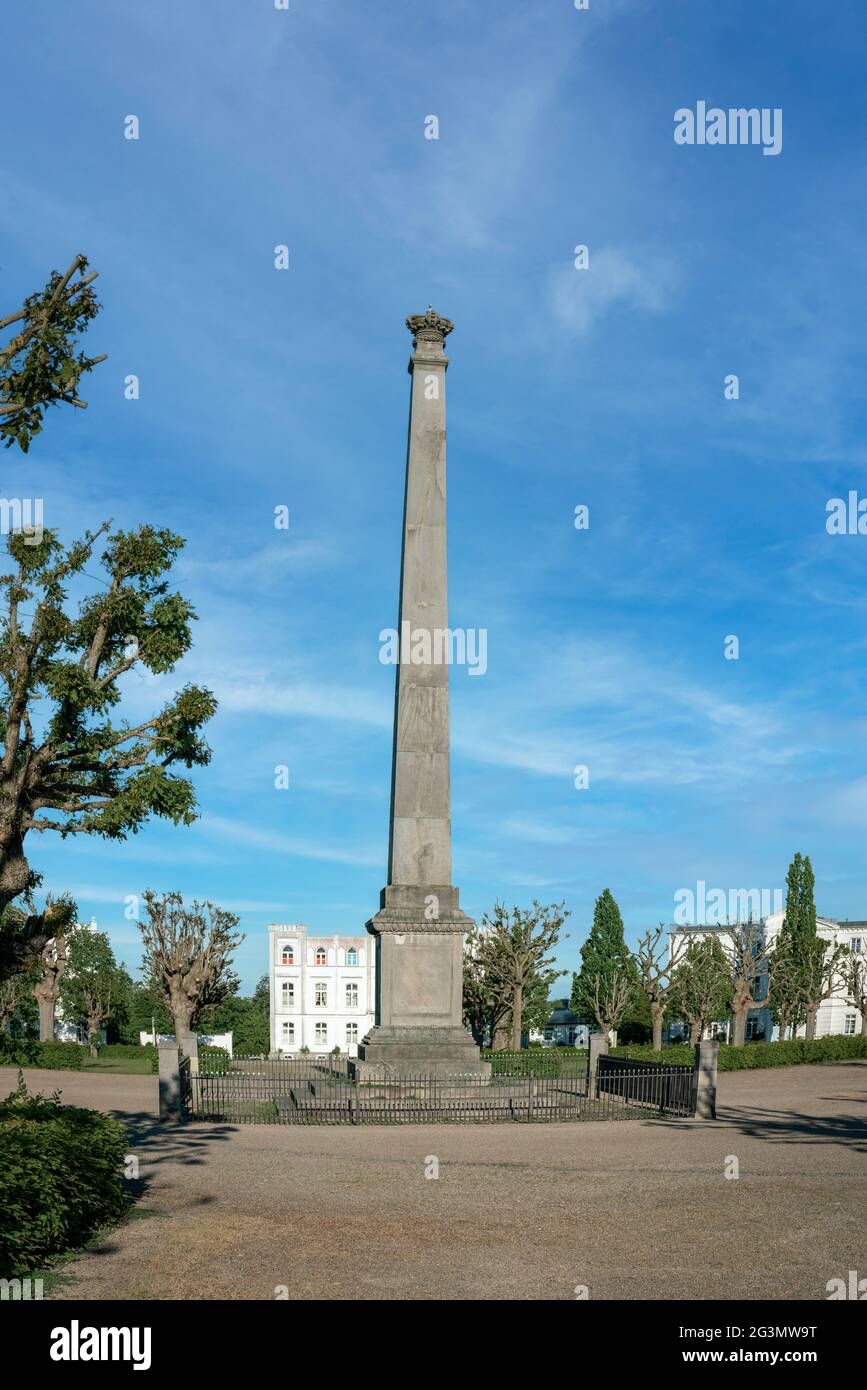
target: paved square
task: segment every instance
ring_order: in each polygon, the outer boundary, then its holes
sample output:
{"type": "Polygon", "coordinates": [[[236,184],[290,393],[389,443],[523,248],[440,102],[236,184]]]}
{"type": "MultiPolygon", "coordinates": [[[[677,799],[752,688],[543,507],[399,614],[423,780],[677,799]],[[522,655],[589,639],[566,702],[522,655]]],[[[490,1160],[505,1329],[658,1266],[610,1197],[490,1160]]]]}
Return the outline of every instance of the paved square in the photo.
{"type": "MultiPolygon", "coordinates": [[[[279,1284],[299,1299],[572,1299],[579,1283],[595,1298],[825,1299],[827,1281],[854,1269],[867,1276],[867,1061],[721,1075],[718,1122],[645,1120],[549,1125],[342,1127],[191,1125],[173,1134],[155,1127],[156,1079],[29,1072],[27,1086],[129,1115],[145,1188],[137,1218],[64,1270],[75,1279],[57,1292],[59,1298],[272,1298],[279,1284]],[[727,1181],[723,1171],[729,1154],[739,1158],[741,1177],[727,1181]],[[425,1178],[425,1159],[438,1157],[440,1178],[425,1178]]],[[[13,1088],[16,1073],[0,1071],[0,1091],[13,1088]]]]}

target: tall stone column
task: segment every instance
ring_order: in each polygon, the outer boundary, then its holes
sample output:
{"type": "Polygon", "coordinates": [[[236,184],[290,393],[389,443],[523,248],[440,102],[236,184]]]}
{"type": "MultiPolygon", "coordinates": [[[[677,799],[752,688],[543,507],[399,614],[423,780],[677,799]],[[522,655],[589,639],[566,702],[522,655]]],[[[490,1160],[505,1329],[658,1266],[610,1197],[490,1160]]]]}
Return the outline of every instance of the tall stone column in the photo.
{"type": "Polygon", "coordinates": [[[445,380],[448,363],[443,342],[454,325],[429,308],[426,314],[412,316],[405,321],[414,339],[409,365],[411,387],[399,608],[399,661],[397,667],[388,868],[388,882],[381,895],[380,910],[366,925],[376,942],[377,984],[375,1025],[359,1046],[359,1069],[384,1066],[403,1073],[490,1075],[462,1021],[463,937],[474,923],[460,908],[458,889],[451,884],[451,843],[448,663],[445,449],[445,380]]]}

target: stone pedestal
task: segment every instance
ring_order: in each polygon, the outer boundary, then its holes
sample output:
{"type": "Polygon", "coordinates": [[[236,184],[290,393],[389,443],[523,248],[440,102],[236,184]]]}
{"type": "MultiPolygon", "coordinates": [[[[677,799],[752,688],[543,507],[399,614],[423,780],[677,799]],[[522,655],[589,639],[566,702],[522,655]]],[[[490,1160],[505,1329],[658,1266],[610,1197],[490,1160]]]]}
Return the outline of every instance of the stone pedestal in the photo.
{"type": "Polygon", "coordinates": [[[393,885],[382,891],[382,908],[366,926],[376,940],[377,978],[376,1024],[362,1041],[355,1069],[358,1076],[381,1074],[383,1070],[404,1075],[417,1075],[490,1077],[491,1064],[481,1061],[478,1047],[462,1023],[463,940],[473,923],[458,907],[458,890],[451,885],[429,886],[421,891],[393,885]]]}
{"type": "Polygon", "coordinates": [[[399,608],[399,658],[396,676],[394,741],[387,887],[382,892],[379,912],[365,925],[376,940],[377,966],[376,1024],[360,1044],[356,1072],[360,1076],[385,1069],[406,1075],[468,1075],[490,1077],[490,1064],[481,1062],[479,1051],[462,1022],[463,939],[474,923],[460,908],[458,890],[451,884],[450,755],[448,692],[448,644],[440,639],[447,629],[445,434],[445,338],[454,325],[430,310],[406,320],[414,340],[410,363],[411,387],[399,608]]]}

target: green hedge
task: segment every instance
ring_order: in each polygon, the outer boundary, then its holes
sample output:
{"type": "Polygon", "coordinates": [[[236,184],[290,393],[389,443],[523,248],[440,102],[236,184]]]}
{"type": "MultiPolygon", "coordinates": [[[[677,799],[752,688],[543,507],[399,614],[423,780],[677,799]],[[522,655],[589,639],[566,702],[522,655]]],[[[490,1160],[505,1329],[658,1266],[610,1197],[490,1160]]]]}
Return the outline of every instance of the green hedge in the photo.
{"type": "MultiPolygon", "coordinates": [[[[852,1058],[867,1057],[867,1037],[834,1035],[811,1041],[800,1039],[782,1042],[751,1042],[739,1047],[721,1043],[718,1052],[718,1068],[720,1072],[847,1060],[852,1058]]],[[[692,1065],[694,1061],[694,1048],[689,1045],[671,1044],[657,1051],[646,1045],[632,1045],[612,1049],[610,1055],[676,1064],[692,1065]]]]}
{"type": "Polygon", "coordinates": [[[90,1051],[86,1045],[70,1042],[41,1042],[35,1039],[13,1038],[6,1034],[0,1034],[0,1065],[15,1065],[46,1069],[80,1070],[90,1051]]]}
{"type": "Polygon", "coordinates": [[[529,1047],[519,1052],[507,1050],[482,1050],[482,1058],[492,1063],[492,1074],[504,1076],[513,1075],[524,1076],[532,1073],[537,1076],[558,1076],[567,1072],[573,1074],[587,1065],[587,1051],[574,1048],[539,1048],[529,1047]]]}
{"type": "Polygon", "coordinates": [[[221,1047],[203,1046],[198,1049],[199,1074],[212,1075],[226,1075],[229,1071],[229,1054],[227,1049],[221,1047]]]}
{"type": "Polygon", "coordinates": [[[89,1110],[59,1104],[59,1099],[29,1095],[20,1077],[18,1090],[0,1103],[0,1278],[28,1276],[49,1259],[83,1244],[101,1229],[121,1219],[130,1201],[124,1179],[125,1134],[121,1125],[111,1117],[89,1110]]]}

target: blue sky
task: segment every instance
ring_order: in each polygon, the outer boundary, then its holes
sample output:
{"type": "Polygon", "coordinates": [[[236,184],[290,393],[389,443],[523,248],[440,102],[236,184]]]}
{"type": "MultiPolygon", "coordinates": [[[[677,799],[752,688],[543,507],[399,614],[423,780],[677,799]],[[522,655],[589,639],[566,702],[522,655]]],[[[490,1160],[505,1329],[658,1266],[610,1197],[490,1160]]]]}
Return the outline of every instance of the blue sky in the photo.
{"type": "Polygon", "coordinates": [[[379,664],[378,632],[395,623],[408,388],[406,315],[432,305],[455,321],[448,384],[450,621],[489,632],[486,676],[452,671],[454,873],[467,911],[564,897],[573,915],[560,961],[571,970],[601,889],[619,898],[630,936],[671,917],[680,887],[779,887],[796,848],[813,856],[820,913],[867,918],[867,537],[826,534],[827,499],[865,493],[865,49],[858,3],[754,0],[593,0],[585,13],[568,0],[441,0],[435,6],[293,0],[287,13],[268,0],[155,0],[147,6],[8,0],[5,23],[7,132],[0,158],[0,286],[6,311],[82,250],[98,271],[103,310],[86,341],[109,358],[86,383],[87,412],[55,412],[28,456],[2,454],[2,495],[43,497],[46,522],[69,537],[102,520],[170,525],[188,539],[176,582],[199,609],[195,647],[173,678],[128,680],[127,711],[141,714],[187,679],[209,684],[219,696],[211,766],[195,776],[203,816],[187,831],[156,823],[124,845],[41,839],[30,852],[49,889],[70,888],[132,966],[140,954],[123,899],[147,886],[211,898],[239,912],[247,938],[238,955],[245,988],[265,972],[268,921],[306,922],[312,931],[363,932],[385,876],[394,669],[379,664]],[[783,151],[674,144],[674,110],[697,104],[783,108],[783,151]],[[726,374],[739,374],[741,399],[723,400],[726,374]],[[590,271],[573,269],[575,245],[590,246],[590,271]],[[140,375],[141,399],[124,400],[126,374],[140,375]],[[590,506],[590,530],[574,530],[574,507],[590,506]],[[126,115],[140,117],[140,140],[122,138],[126,115]],[[274,789],[274,765],[289,765],[290,789],[274,789]],[[289,246],[290,270],[273,269],[276,244],[289,246]],[[723,659],[726,635],[740,637],[740,660],[723,659]],[[290,507],[290,531],[273,528],[277,505],[290,507]],[[577,763],[590,767],[590,788],[573,787],[577,763]],[[440,140],[423,138],[429,114],[439,117],[440,140]]]}

